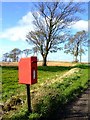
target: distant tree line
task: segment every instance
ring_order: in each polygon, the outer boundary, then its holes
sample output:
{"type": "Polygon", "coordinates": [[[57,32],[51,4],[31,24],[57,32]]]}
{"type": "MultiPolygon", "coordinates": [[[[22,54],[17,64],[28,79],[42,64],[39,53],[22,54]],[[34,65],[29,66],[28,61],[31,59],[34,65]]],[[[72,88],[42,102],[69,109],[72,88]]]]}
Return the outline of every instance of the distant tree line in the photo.
{"type": "Polygon", "coordinates": [[[8,53],[4,53],[2,59],[2,61],[7,62],[18,62],[19,60],[22,56],[23,55],[26,57],[33,52],[32,51],[31,49],[27,49],[21,50],[19,48],[15,48],[8,53]]]}

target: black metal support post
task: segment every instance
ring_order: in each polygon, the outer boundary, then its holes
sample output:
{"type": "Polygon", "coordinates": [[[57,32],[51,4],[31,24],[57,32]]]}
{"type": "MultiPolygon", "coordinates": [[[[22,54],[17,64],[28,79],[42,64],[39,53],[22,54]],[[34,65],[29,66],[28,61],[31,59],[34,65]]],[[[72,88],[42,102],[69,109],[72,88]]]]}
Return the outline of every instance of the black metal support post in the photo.
{"type": "Polygon", "coordinates": [[[30,90],[30,85],[28,84],[26,84],[27,90],[27,100],[28,108],[28,112],[31,113],[32,112],[31,107],[31,103],[30,90]]]}

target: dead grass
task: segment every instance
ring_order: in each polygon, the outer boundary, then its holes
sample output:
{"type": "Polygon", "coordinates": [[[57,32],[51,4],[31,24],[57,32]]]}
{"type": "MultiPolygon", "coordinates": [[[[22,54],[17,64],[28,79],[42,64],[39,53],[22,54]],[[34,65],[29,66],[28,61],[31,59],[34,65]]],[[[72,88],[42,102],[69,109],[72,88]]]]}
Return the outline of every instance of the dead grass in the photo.
{"type": "Polygon", "coordinates": [[[44,83],[41,84],[41,86],[46,86],[56,82],[60,82],[61,83],[64,79],[65,78],[70,77],[68,76],[72,76],[76,74],[80,71],[80,68],[72,68],[72,69],[68,71],[61,75],[58,75],[56,79],[55,78],[50,81],[50,84],[47,79],[44,83]]]}

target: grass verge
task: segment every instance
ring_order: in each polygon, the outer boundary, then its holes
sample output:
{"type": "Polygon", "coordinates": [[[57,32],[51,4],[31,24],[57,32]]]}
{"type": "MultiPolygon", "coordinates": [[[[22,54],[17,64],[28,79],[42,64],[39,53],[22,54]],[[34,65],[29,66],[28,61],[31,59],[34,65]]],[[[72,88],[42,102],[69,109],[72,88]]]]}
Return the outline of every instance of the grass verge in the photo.
{"type": "MultiPolygon", "coordinates": [[[[17,111],[14,110],[9,113],[11,114],[5,114],[3,118],[5,120],[8,118],[12,120],[48,120],[53,119],[51,120],[56,120],[61,116],[59,116],[62,112],[67,104],[68,103],[71,101],[84,91],[88,86],[88,66],[86,65],[77,65],[76,68],[80,68],[79,72],[74,74],[73,75],[64,77],[62,82],[60,82],[60,79],[57,81],[51,84],[47,85],[43,84],[44,85],[40,87],[40,84],[48,80],[49,83],[52,79],[58,79],[59,75],[61,76],[63,73],[71,69],[70,67],[54,67],[54,69],[52,65],[52,67],[40,67],[38,68],[39,80],[38,84],[34,85],[32,88],[32,89],[36,89],[38,88],[37,92],[32,93],[32,107],[33,113],[31,114],[30,115],[27,111],[26,102],[21,107],[17,109],[17,111]]],[[[3,81],[3,85],[6,84],[7,84],[8,80],[6,83],[6,75],[8,76],[7,78],[9,78],[12,82],[12,79],[11,74],[7,74],[6,72],[8,71],[8,67],[4,67],[3,71],[4,77],[3,77],[5,81],[3,81]],[[8,75],[10,75],[11,79],[10,79],[8,75]]],[[[16,74],[15,76],[17,77],[17,68],[13,67],[14,68],[10,68],[11,72],[9,73],[16,74]]],[[[15,90],[16,89],[24,90],[25,88],[21,85],[18,89],[18,85],[15,86],[15,90]]],[[[10,94],[8,95],[10,96],[11,94],[5,89],[3,90],[10,94]]],[[[3,96],[3,98],[5,101],[7,97],[6,96],[3,96]]],[[[13,81],[13,86],[15,82],[17,82],[16,78],[15,79],[16,81],[13,81]]],[[[6,85],[6,87],[9,91],[10,89],[8,85],[8,89],[6,85]]],[[[11,87],[12,83],[8,83],[11,87]]],[[[13,92],[13,93],[15,96],[16,92],[13,92]]],[[[4,92],[2,93],[5,95],[4,92]]],[[[11,90],[13,91],[13,89],[11,90]]]]}

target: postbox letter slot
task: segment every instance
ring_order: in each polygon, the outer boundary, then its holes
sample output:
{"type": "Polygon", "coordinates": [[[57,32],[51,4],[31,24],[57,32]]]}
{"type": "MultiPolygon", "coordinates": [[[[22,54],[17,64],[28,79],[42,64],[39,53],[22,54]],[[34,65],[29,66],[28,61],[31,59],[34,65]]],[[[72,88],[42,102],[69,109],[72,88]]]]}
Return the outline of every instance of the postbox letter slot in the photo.
{"type": "Polygon", "coordinates": [[[37,63],[37,61],[32,61],[32,63],[37,63]]]}

